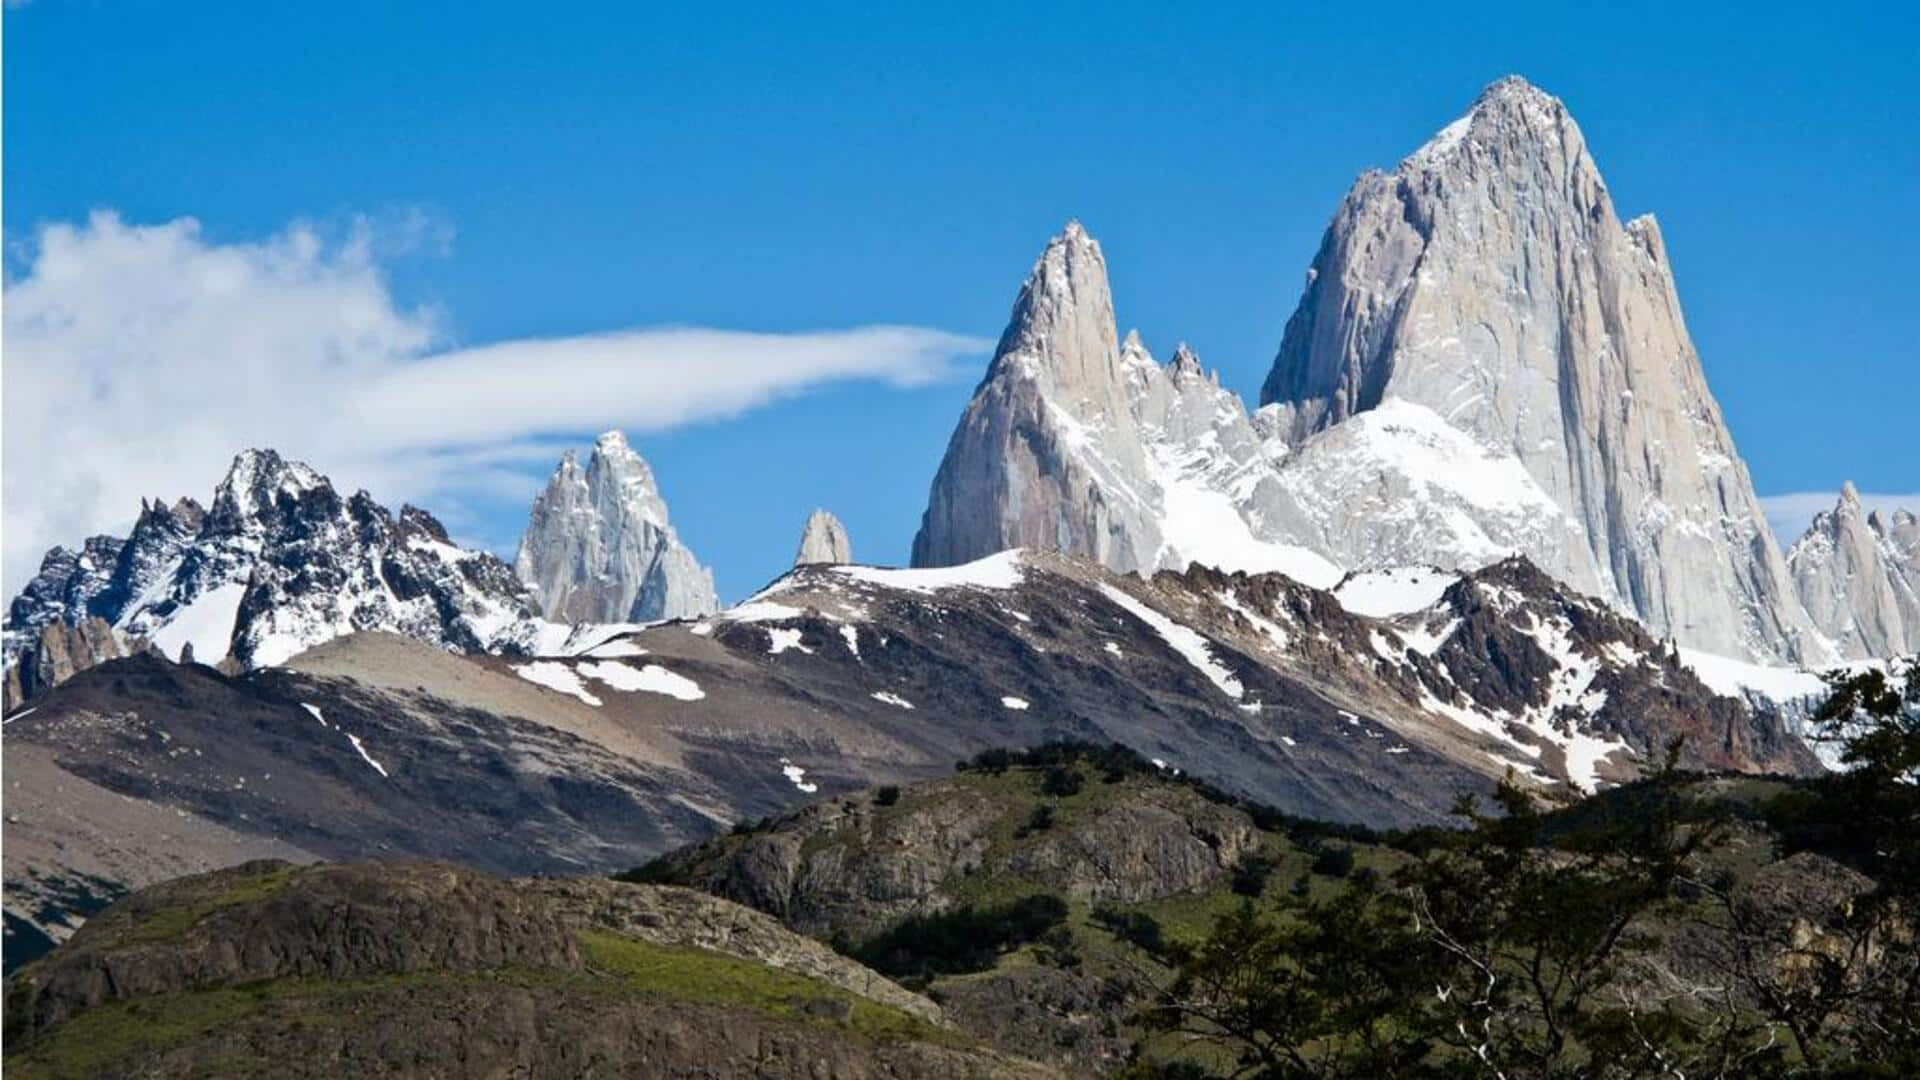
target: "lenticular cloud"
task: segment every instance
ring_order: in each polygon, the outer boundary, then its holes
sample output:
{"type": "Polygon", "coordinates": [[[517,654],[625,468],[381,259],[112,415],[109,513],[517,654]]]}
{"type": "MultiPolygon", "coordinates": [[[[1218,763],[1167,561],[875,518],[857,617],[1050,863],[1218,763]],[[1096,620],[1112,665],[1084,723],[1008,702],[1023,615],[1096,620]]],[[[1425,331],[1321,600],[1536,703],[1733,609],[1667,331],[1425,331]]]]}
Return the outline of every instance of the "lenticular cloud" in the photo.
{"type": "Polygon", "coordinates": [[[365,222],[331,234],[303,224],[253,242],[213,243],[190,217],[149,227],[100,211],[83,223],[46,225],[28,249],[25,271],[8,281],[5,299],[5,589],[17,590],[46,548],[126,526],[142,497],[196,494],[245,446],[274,446],[387,499],[434,498],[457,505],[463,491],[532,490],[524,470],[546,466],[556,453],[552,433],[620,426],[643,432],[735,414],[834,380],[872,380],[906,387],[947,376],[958,358],[984,350],[984,342],[935,330],[895,325],[788,334],[687,327],[645,328],[451,348],[442,314],[398,301],[379,261],[390,240],[365,222]]]}

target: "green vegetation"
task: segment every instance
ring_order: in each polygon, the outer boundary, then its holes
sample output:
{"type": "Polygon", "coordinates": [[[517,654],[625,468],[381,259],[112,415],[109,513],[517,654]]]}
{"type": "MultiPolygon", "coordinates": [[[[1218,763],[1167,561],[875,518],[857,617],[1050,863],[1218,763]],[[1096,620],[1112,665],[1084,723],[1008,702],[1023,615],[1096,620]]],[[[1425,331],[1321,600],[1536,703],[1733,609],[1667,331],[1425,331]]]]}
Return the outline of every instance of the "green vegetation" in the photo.
{"type": "MultiPolygon", "coordinates": [[[[585,931],[577,935],[587,970],[506,967],[478,973],[435,971],[351,979],[280,978],[238,986],[163,994],[104,1004],[87,1010],[6,1055],[7,1074],[42,1080],[84,1080],[190,1043],[206,1034],[257,1019],[276,1030],[297,1027],[336,1027],[351,1024],[357,1011],[416,1005],[426,997],[513,988],[594,1001],[619,1001],[642,997],[680,1003],[747,1009],[781,1021],[835,1028],[873,1042],[905,1040],[957,1044],[967,1040],[921,1019],[799,974],[702,949],[660,946],[609,932],[585,931]]],[[[232,1071],[272,1070],[272,1061],[235,1061],[232,1071]]]]}
{"type": "Polygon", "coordinates": [[[1181,1055],[1172,1068],[1143,1059],[1146,1074],[1323,1077],[1499,1075],[1509,1077],[1920,1076],[1920,926],[1920,669],[1899,683],[1876,671],[1839,680],[1819,719],[1846,744],[1851,771],[1800,783],[1703,781],[1676,773],[1677,746],[1655,776],[1560,812],[1544,813],[1517,786],[1502,786],[1495,815],[1463,801],[1464,830],[1397,837],[1410,856],[1397,867],[1354,866],[1354,849],[1322,847],[1313,870],[1347,880],[1336,893],[1316,895],[1310,883],[1262,903],[1247,898],[1216,918],[1199,940],[1180,938],[1163,951],[1173,971],[1139,1019],[1181,1055]],[[1805,864],[1778,863],[1798,851],[1840,861],[1865,877],[1805,864]],[[1762,868],[1782,874],[1764,888],[1750,885],[1762,868]],[[1776,859],[1754,853],[1778,836],[1776,859]]]}
{"type": "Polygon", "coordinates": [[[165,942],[175,940],[212,914],[238,905],[266,900],[282,891],[298,872],[298,867],[283,865],[263,870],[232,882],[218,892],[195,898],[192,902],[167,907],[148,913],[136,923],[127,924],[105,941],[96,940],[99,947],[120,947],[129,945],[165,942]]]}
{"type": "Polygon", "coordinates": [[[38,1039],[23,1051],[7,1053],[6,1070],[10,1076],[32,1080],[88,1080],[143,1054],[167,1050],[217,1028],[229,1025],[257,1012],[273,989],[268,985],[203,991],[121,1002],[96,1007],[66,1022],[50,1035],[38,1039]]]}
{"type": "Polygon", "coordinates": [[[619,991],[658,995],[678,1001],[747,1008],[787,1020],[831,1024],[830,1016],[843,1010],[808,1008],[824,1001],[843,1004],[848,1028],[870,1039],[945,1040],[951,1035],[916,1017],[787,970],[697,948],[661,946],[606,931],[582,931],[577,936],[591,972],[614,979],[619,991]]]}

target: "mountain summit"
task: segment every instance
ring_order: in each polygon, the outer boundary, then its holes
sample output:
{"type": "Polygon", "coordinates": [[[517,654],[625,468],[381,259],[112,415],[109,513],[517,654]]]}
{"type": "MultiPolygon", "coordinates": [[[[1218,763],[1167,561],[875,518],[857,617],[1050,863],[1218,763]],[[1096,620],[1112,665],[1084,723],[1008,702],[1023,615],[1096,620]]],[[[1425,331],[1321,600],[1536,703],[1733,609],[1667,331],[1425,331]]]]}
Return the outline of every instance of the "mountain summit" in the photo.
{"type": "Polygon", "coordinates": [[[515,573],[535,591],[541,611],[550,620],[577,623],[604,623],[698,616],[718,608],[711,571],[701,566],[670,525],[667,508],[648,465],[617,430],[599,436],[584,470],[571,450],[566,453],[535,503],[515,560],[515,573]]]}
{"type": "Polygon", "coordinates": [[[1516,76],[1491,85],[1468,111],[1390,172],[1368,172],[1354,184],[1328,228],[1262,394],[1262,404],[1277,406],[1275,428],[1293,445],[1393,400],[1425,406],[1485,448],[1517,458],[1537,485],[1584,531],[1585,544],[1540,562],[1567,580],[1626,606],[1656,631],[1722,654],[1818,661],[1825,648],[1794,601],[1792,584],[1685,327],[1664,242],[1651,215],[1622,224],[1581,131],[1560,101],[1516,76]]]}
{"type": "Polygon", "coordinates": [[[1021,290],[991,367],[952,436],[914,546],[915,565],[953,564],[1009,547],[1057,548],[1124,571],[1184,568],[1188,563],[1285,572],[1324,586],[1345,572],[1421,563],[1468,571],[1520,553],[1561,580],[1639,617],[1655,632],[1709,653],[1766,661],[1823,662],[1834,650],[1804,611],[1686,332],[1659,228],[1650,216],[1622,224],[1577,125],[1559,100],[1516,77],[1490,85],[1467,112],[1389,172],[1371,171],[1356,181],[1327,230],[1254,415],[1182,346],[1163,368],[1132,333],[1117,341],[1104,253],[1077,221],[1049,242],[1021,290]]]}

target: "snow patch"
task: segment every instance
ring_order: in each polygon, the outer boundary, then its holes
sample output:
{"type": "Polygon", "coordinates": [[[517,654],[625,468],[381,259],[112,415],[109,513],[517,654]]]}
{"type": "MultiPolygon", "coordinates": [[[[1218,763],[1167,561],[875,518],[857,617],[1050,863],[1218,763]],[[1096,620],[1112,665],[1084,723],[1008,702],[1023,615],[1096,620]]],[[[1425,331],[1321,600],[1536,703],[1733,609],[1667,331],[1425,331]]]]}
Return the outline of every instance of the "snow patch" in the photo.
{"type": "Polygon", "coordinates": [[[588,692],[575,671],[559,661],[544,660],[522,665],[512,665],[513,669],[520,677],[550,690],[574,697],[591,706],[601,706],[602,700],[588,692]]]}
{"type": "Polygon", "coordinates": [[[1458,574],[1429,567],[1412,566],[1350,574],[1332,592],[1348,612],[1372,618],[1384,618],[1424,610],[1438,602],[1445,590],[1460,578],[1458,574]]]}
{"type": "Polygon", "coordinates": [[[1025,580],[1020,549],[1011,549],[972,562],[950,567],[907,569],[894,569],[854,565],[837,565],[830,568],[833,573],[867,583],[900,590],[929,594],[941,589],[963,587],[998,590],[1013,589],[1025,580]]]}
{"type": "Polygon", "coordinates": [[[1691,669],[1702,682],[1718,695],[1741,698],[1748,690],[1777,703],[1787,703],[1822,695],[1827,691],[1825,681],[1818,673],[1795,668],[1764,666],[1702,652],[1682,646],[1678,650],[1682,664],[1691,669]]]}
{"type": "Polygon", "coordinates": [[[780,759],[781,769],[786,778],[801,792],[810,794],[818,791],[817,784],[804,780],[807,769],[794,764],[787,758],[780,759]]]}
{"type": "Polygon", "coordinates": [[[878,691],[870,694],[870,698],[883,703],[910,710],[915,709],[915,705],[910,701],[899,695],[889,691],[878,691]]]}
{"type": "MultiPolygon", "coordinates": [[[[783,621],[801,617],[804,613],[800,608],[768,601],[750,601],[723,612],[720,617],[732,622],[748,623],[772,621],[783,621]]],[[[695,633],[701,632],[696,625],[695,633]]]]}
{"type": "Polygon", "coordinates": [[[578,670],[616,690],[628,692],[647,692],[665,695],[684,701],[700,700],[706,696],[704,691],[695,681],[656,664],[649,664],[639,669],[616,660],[581,664],[578,670]]]}
{"type": "Polygon", "coordinates": [[[246,591],[245,582],[230,582],[209,590],[173,614],[167,622],[149,635],[149,640],[169,658],[179,662],[185,646],[191,645],[195,662],[212,666],[228,656],[239,607],[246,591]]]}
{"type": "Polygon", "coordinates": [[[1014,696],[1003,696],[1000,700],[1004,708],[1015,711],[1024,711],[1030,708],[1030,704],[1027,700],[1014,696]]]}
{"type": "Polygon", "coordinates": [[[388,778],[388,773],[385,767],[368,753],[359,737],[351,732],[345,732],[346,736],[355,750],[363,760],[384,778],[388,778]]]}
{"type": "Polygon", "coordinates": [[[768,627],[769,640],[768,651],[770,655],[778,655],[790,649],[794,649],[807,654],[812,654],[813,650],[801,643],[803,634],[799,628],[786,628],[768,627]]]}
{"type": "Polygon", "coordinates": [[[1231,671],[1217,661],[1206,638],[1190,628],[1176,622],[1143,603],[1131,595],[1109,584],[1101,583],[1099,589],[1108,599],[1148,625],[1177,653],[1203,674],[1223,693],[1237,701],[1244,696],[1244,687],[1231,671]]]}

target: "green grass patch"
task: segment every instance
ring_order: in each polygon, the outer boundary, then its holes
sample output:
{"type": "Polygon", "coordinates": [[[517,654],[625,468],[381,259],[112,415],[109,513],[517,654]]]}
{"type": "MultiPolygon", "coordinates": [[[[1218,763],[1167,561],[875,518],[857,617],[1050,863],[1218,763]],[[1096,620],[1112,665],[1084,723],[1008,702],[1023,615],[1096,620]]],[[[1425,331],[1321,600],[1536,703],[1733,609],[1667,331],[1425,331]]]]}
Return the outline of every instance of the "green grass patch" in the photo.
{"type": "Polygon", "coordinates": [[[844,1027],[875,1041],[951,1041],[959,1037],[911,1015],[797,973],[698,948],[661,946],[609,932],[588,930],[576,934],[592,973],[624,992],[637,992],[680,1001],[749,1009],[781,1019],[844,1027]],[[806,1009],[809,1003],[825,1000],[841,1002],[850,1008],[844,1021],[806,1009]]]}
{"type": "Polygon", "coordinates": [[[110,945],[115,947],[175,940],[210,915],[228,908],[269,899],[284,889],[298,871],[297,867],[287,866],[267,871],[235,882],[218,892],[175,906],[152,912],[135,924],[114,935],[110,945]]]}

